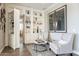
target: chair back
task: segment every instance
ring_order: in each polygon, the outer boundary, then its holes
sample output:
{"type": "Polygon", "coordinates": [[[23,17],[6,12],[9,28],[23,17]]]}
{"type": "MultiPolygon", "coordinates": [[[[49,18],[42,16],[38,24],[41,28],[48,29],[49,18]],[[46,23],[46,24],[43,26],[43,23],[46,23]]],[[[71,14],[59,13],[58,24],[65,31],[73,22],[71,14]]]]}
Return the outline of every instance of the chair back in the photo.
{"type": "Polygon", "coordinates": [[[51,40],[61,40],[62,33],[50,33],[50,36],[51,40]]]}
{"type": "Polygon", "coordinates": [[[67,41],[72,41],[74,37],[74,34],[70,33],[63,33],[62,36],[62,40],[67,41]]]}

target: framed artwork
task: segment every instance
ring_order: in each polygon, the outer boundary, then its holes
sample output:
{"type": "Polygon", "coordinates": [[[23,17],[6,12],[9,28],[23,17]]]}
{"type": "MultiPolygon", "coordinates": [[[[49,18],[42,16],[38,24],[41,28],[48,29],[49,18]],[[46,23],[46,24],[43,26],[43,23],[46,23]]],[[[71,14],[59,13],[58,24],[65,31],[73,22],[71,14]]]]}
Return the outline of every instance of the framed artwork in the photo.
{"type": "Polygon", "coordinates": [[[33,13],[36,17],[37,16],[37,12],[34,11],[33,13]]]}
{"type": "Polygon", "coordinates": [[[65,5],[57,9],[50,13],[49,13],[48,17],[49,15],[49,31],[58,32],[67,32],[67,5],[65,5]]]}
{"type": "Polygon", "coordinates": [[[30,15],[28,14],[30,14],[30,10],[26,10],[26,12],[25,10],[26,14],[30,15]]]}

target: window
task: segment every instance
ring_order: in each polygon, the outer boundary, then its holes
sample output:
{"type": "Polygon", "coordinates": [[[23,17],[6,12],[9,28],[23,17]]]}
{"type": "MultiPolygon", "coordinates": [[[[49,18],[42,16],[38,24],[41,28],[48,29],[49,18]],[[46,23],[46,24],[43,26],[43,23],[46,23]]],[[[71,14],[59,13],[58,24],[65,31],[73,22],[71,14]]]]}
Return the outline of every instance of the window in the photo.
{"type": "Polygon", "coordinates": [[[50,13],[49,14],[49,30],[55,32],[67,32],[66,26],[67,28],[67,21],[66,20],[67,16],[66,18],[67,14],[65,13],[67,13],[66,9],[66,5],[62,7],[57,9],[50,13]]]}

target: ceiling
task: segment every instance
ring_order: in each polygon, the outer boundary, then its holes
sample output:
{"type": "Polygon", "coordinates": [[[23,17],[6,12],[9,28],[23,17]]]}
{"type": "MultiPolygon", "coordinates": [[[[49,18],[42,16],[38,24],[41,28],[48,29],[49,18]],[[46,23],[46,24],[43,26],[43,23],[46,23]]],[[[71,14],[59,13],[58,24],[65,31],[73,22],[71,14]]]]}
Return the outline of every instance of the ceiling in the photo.
{"type": "Polygon", "coordinates": [[[51,6],[53,3],[15,3],[16,5],[27,6],[25,7],[30,7],[41,10],[44,10],[51,6]]]}

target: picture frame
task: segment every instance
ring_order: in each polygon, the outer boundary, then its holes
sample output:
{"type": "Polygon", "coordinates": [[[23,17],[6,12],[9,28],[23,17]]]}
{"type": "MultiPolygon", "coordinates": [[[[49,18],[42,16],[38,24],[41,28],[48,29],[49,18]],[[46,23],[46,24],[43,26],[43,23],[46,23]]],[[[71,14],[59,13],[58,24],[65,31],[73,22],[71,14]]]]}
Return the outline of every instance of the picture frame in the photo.
{"type": "Polygon", "coordinates": [[[67,32],[67,5],[65,5],[53,11],[48,14],[49,20],[49,31],[60,33],[63,32],[61,33],[67,32]],[[51,19],[50,20],[50,18],[51,18],[51,19]]]}

